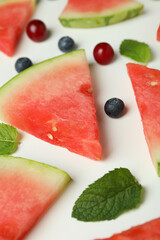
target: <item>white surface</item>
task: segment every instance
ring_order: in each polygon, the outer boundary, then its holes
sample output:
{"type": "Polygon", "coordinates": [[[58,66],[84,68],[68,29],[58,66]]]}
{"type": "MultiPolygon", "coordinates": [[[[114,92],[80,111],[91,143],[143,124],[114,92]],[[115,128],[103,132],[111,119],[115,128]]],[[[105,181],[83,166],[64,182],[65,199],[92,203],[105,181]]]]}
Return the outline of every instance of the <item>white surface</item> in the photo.
{"type": "Polygon", "coordinates": [[[66,190],[28,235],[25,240],[91,240],[97,238],[108,237],[115,233],[160,216],[160,180],[157,176],[150,157],[143,133],[140,117],[129,78],[127,74],[125,63],[133,61],[120,55],[119,50],[120,43],[125,39],[133,39],[146,42],[151,46],[152,57],[147,67],[160,68],[160,42],[156,42],[156,33],[160,20],[160,1],[144,0],[138,0],[146,6],[142,15],[133,19],[113,25],[94,29],[73,29],[65,28],[58,22],[58,17],[65,4],[66,1],[60,0],[54,1],[44,0],[39,3],[33,18],[37,18],[43,20],[51,32],[51,36],[45,41],[41,43],[36,43],[30,40],[25,32],[20,42],[18,48],[14,57],[10,58],[0,52],[0,85],[2,85],[16,74],[14,66],[16,59],[20,57],[27,56],[35,63],[62,54],[57,45],[59,38],[67,35],[72,37],[75,41],[79,48],[85,48],[88,60],[91,65],[90,69],[93,83],[95,102],[100,132],[100,136],[103,150],[103,160],[98,162],[79,156],[64,149],[51,145],[23,132],[19,131],[22,135],[21,143],[17,151],[14,156],[24,157],[56,166],[68,172],[73,180],[66,190]],[[137,209],[124,213],[115,220],[92,223],[81,222],[71,217],[72,208],[77,198],[88,185],[115,167],[127,167],[142,185],[145,191],[143,202],[137,209]],[[103,40],[111,44],[115,52],[115,58],[113,62],[106,66],[98,65],[94,60],[92,52],[95,45],[103,40]],[[125,103],[127,108],[127,112],[121,119],[112,119],[105,115],[103,108],[106,101],[112,97],[120,97],[125,103]]]}

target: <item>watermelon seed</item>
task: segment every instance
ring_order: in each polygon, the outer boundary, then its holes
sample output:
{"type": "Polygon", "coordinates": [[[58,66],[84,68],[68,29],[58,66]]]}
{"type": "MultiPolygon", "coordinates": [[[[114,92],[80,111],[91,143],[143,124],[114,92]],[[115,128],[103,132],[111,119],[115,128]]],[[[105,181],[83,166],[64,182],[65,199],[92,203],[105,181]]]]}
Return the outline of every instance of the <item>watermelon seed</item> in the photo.
{"type": "Polygon", "coordinates": [[[92,87],[91,89],[90,87],[88,90],[89,93],[92,93],[93,91],[92,87]]]}
{"type": "Polygon", "coordinates": [[[55,132],[58,130],[56,129],[58,128],[54,127],[51,129],[55,132]]]}
{"type": "Polygon", "coordinates": [[[151,87],[152,86],[154,86],[158,85],[158,82],[150,82],[151,87]]]}
{"type": "Polygon", "coordinates": [[[49,139],[53,140],[53,138],[52,134],[49,134],[47,135],[49,139]]]}

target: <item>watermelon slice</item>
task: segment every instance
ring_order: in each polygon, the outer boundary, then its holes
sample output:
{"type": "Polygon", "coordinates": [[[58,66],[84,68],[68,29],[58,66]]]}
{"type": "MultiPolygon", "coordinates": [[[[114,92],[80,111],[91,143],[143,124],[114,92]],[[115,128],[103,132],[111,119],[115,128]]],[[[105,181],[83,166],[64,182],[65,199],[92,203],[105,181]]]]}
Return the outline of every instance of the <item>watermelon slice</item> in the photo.
{"type": "Polygon", "coordinates": [[[61,170],[51,166],[41,163],[36,162],[31,160],[21,158],[8,156],[0,156],[0,223],[0,240],[19,240],[23,239],[30,230],[41,216],[55,200],[61,193],[70,180],[70,176],[65,172],[61,170]]]}
{"type": "MultiPolygon", "coordinates": [[[[121,233],[113,235],[112,237],[103,239],[104,240],[159,240],[160,238],[160,218],[156,218],[158,219],[155,219],[146,223],[142,224],[138,226],[133,227],[128,230],[124,231],[121,233]]],[[[103,240],[101,239],[96,239],[99,240],[103,240]]]]}
{"type": "Polygon", "coordinates": [[[141,65],[132,63],[128,63],[127,65],[128,73],[130,77],[133,87],[135,93],[136,99],[141,116],[144,130],[144,132],[150,153],[154,164],[158,174],[160,177],[160,118],[159,114],[160,106],[160,71],[155,69],[151,69],[141,65]]]}
{"type": "Polygon", "coordinates": [[[132,18],[142,13],[143,7],[143,5],[134,0],[94,0],[96,1],[90,0],[80,0],[82,1],[76,0],[68,0],[67,4],[63,10],[59,18],[59,19],[61,23],[64,27],[81,28],[86,28],[99,27],[107,25],[112,24],[128,19],[132,18]]]}
{"type": "Polygon", "coordinates": [[[157,30],[157,41],[160,41],[160,24],[157,30]]]}
{"type": "Polygon", "coordinates": [[[9,56],[11,56],[14,54],[15,50],[16,47],[22,33],[28,21],[32,14],[35,7],[36,0],[0,0],[0,51],[1,51],[9,56]]]}
{"type": "Polygon", "coordinates": [[[71,151],[93,159],[101,159],[101,147],[99,141],[99,136],[96,116],[96,112],[94,104],[90,75],[88,63],[85,54],[84,50],[77,50],[52,59],[47,60],[41,63],[27,69],[16,76],[6,84],[0,88],[0,120],[10,124],[39,138],[52,144],[58,145],[67,148],[71,151]]]}

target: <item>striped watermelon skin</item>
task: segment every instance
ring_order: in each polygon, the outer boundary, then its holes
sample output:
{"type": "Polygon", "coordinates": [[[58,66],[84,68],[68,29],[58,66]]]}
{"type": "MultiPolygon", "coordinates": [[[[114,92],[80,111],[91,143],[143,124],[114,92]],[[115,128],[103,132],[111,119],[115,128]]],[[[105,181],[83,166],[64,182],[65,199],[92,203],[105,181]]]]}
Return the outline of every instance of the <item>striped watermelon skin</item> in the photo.
{"type": "Polygon", "coordinates": [[[62,12],[59,17],[59,19],[61,23],[64,27],[79,28],[91,28],[104,26],[116,23],[132,18],[141,14],[143,10],[143,5],[138,2],[134,0],[108,0],[110,1],[102,0],[96,0],[98,1],[89,0],[85,1],[85,0],[80,1],[78,0],[68,0],[68,1],[62,12]]]}
{"type": "Polygon", "coordinates": [[[141,116],[143,127],[144,133],[148,146],[150,154],[157,172],[160,177],[160,117],[159,113],[160,105],[160,71],[156,69],[152,69],[142,65],[132,63],[128,63],[127,66],[128,73],[131,80],[138,108],[141,116]]]}
{"type": "Polygon", "coordinates": [[[128,230],[121,232],[123,233],[116,234],[109,238],[101,239],[95,239],[98,240],[159,240],[160,238],[160,218],[155,218],[157,219],[152,220],[140,225],[133,227],[128,230]]]}
{"type": "Polygon", "coordinates": [[[9,56],[13,56],[15,52],[15,50],[17,46],[21,36],[29,20],[32,15],[35,8],[36,2],[36,0],[3,0],[1,1],[0,2],[0,50],[4,53],[9,56]]]}

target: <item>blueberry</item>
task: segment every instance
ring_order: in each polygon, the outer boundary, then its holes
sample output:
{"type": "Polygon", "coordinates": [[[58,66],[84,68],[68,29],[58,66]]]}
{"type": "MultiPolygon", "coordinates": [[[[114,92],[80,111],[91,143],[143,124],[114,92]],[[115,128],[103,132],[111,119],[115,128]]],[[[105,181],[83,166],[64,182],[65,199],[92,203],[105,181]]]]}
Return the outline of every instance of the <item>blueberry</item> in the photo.
{"type": "Polygon", "coordinates": [[[33,65],[30,59],[26,57],[24,57],[17,59],[17,60],[15,64],[16,71],[19,73],[24,70],[28,68],[33,65]]]}
{"type": "Polygon", "coordinates": [[[68,52],[73,51],[75,47],[75,43],[74,43],[73,39],[67,36],[62,37],[58,42],[58,45],[59,49],[63,52],[68,52]]]}
{"type": "Polygon", "coordinates": [[[107,115],[112,118],[118,118],[122,116],[124,112],[125,107],[124,103],[121,99],[117,98],[112,98],[110,99],[105,103],[104,110],[107,115]]]}

